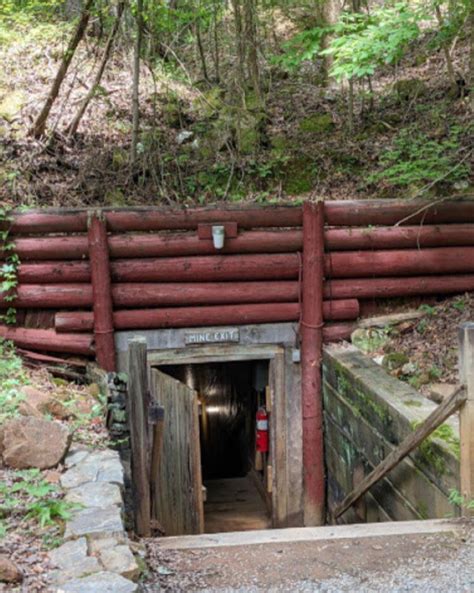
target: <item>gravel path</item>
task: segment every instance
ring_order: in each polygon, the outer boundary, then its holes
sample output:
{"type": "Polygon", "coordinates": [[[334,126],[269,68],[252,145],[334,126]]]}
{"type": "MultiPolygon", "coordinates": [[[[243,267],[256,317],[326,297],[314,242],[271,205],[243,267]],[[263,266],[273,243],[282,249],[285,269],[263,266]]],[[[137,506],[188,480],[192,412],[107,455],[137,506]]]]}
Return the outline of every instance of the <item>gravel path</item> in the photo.
{"type": "Polygon", "coordinates": [[[160,591],[223,593],[297,592],[352,593],[400,593],[404,592],[429,593],[474,593],[474,528],[472,522],[464,525],[461,534],[446,534],[380,537],[310,543],[272,544],[200,550],[164,551],[151,541],[148,546],[148,558],[153,570],[144,590],[149,593],[160,591]]]}

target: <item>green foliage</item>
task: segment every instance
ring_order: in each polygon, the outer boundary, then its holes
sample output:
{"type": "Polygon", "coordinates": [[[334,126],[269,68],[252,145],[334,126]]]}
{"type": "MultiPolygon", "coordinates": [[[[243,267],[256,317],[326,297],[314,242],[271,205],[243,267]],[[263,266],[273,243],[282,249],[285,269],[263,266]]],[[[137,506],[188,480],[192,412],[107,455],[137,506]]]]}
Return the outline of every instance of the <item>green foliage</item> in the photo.
{"type": "Polygon", "coordinates": [[[474,510],[474,499],[467,500],[463,497],[459,491],[455,489],[451,489],[449,496],[449,502],[454,505],[463,508],[467,510],[474,510]]]}
{"type": "Polygon", "coordinates": [[[18,415],[18,407],[23,398],[20,392],[20,387],[27,382],[27,378],[22,366],[22,361],[15,353],[11,344],[0,340],[0,425],[7,419],[18,415]]]}
{"type": "Polygon", "coordinates": [[[49,19],[57,15],[64,2],[60,0],[2,0],[0,7],[0,17],[7,17],[15,20],[19,20],[23,17],[30,16],[36,19],[49,19]]]}
{"type": "Polygon", "coordinates": [[[0,530],[5,535],[8,528],[8,518],[13,518],[15,524],[20,520],[32,520],[42,528],[55,525],[58,520],[67,520],[70,516],[70,511],[78,506],[62,500],[60,489],[55,485],[49,483],[43,479],[40,470],[36,469],[16,471],[10,483],[0,482],[0,516],[2,523],[0,530]]]}
{"type": "Polygon", "coordinates": [[[325,36],[333,31],[332,27],[319,27],[303,31],[297,34],[289,41],[283,43],[282,48],[284,52],[282,55],[272,57],[271,61],[284,69],[290,71],[294,71],[305,61],[311,60],[317,56],[321,50],[323,41],[325,36]]]}
{"type": "Polygon", "coordinates": [[[333,62],[330,73],[336,80],[359,78],[374,74],[376,68],[383,65],[398,63],[411,42],[418,38],[420,31],[418,23],[421,19],[422,15],[414,11],[407,2],[400,2],[391,6],[378,8],[370,14],[358,13],[344,13],[334,29],[334,37],[328,48],[322,51],[322,55],[332,56],[333,62]]]}
{"type": "Polygon", "coordinates": [[[449,136],[443,140],[432,139],[412,127],[403,128],[395,138],[392,148],[381,154],[380,161],[384,169],[368,177],[368,182],[373,183],[382,181],[392,186],[406,186],[440,182],[452,184],[467,179],[470,173],[469,165],[459,159],[458,152],[460,147],[459,138],[461,132],[460,128],[452,126],[450,130],[449,136]]]}
{"type": "Polygon", "coordinates": [[[460,298],[455,301],[455,302],[452,303],[453,308],[457,309],[458,311],[462,312],[465,310],[466,304],[466,300],[462,298],[460,298]]]}
{"type": "Polygon", "coordinates": [[[426,304],[422,304],[419,308],[420,311],[428,315],[429,316],[434,316],[436,313],[436,307],[426,304]]]}
{"type": "MultiPolygon", "coordinates": [[[[14,251],[15,245],[10,236],[8,227],[0,231],[0,247],[5,257],[4,261],[0,269],[1,278],[0,289],[0,295],[6,303],[12,303],[16,297],[16,290],[18,282],[18,269],[20,262],[18,255],[14,251]]],[[[0,315],[0,319],[8,323],[14,323],[16,320],[16,309],[11,305],[7,310],[5,314],[0,315]]],[[[11,219],[9,212],[3,208],[0,208],[0,223],[9,223],[11,219]]]]}

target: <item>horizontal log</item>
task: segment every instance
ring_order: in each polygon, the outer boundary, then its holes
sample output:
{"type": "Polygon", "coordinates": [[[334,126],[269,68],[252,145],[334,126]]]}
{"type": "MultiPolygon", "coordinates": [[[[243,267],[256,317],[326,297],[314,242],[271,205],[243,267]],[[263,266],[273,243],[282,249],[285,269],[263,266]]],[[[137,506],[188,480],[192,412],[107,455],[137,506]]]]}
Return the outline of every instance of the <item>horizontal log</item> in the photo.
{"type": "Polygon", "coordinates": [[[93,344],[93,338],[92,334],[70,334],[64,333],[58,334],[55,330],[33,329],[29,329],[0,325],[0,337],[4,339],[13,341],[18,347],[34,350],[76,354],[91,355],[94,353],[93,344]]]}
{"type": "MultiPolygon", "coordinates": [[[[329,229],[325,231],[326,247],[332,251],[347,250],[413,248],[474,245],[474,229],[472,225],[454,225],[391,227],[364,229],[329,229]]],[[[202,255],[217,255],[212,242],[200,240],[197,236],[183,235],[171,235],[135,234],[122,236],[118,235],[109,237],[110,252],[112,257],[164,257],[202,255]]],[[[48,260],[82,259],[88,257],[88,245],[86,236],[63,237],[19,238],[15,240],[16,250],[21,260],[48,260]]],[[[301,250],[302,231],[294,231],[252,231],[243,233],[236,238],[227,240],[224,248],[221,253],[245,253],[288,252],[301,250]]]]}
{"type": "Polygon", "coordinates": [[[112,263],[112,277],[115,282],[163,281],[168,282],[205,282],[239,280],[286,280],[298,278],[300,262],[297,254],[266,254],[261,255],[203,256],[199,256],[187,258],[153,258],[129,260],[117,260],[112,263]]]}
{"type": "Polygon", "coordinates": [[[347,278],[405,276],[412,276],[428,274],[433,274],[437,275],[474,272],[474,247],[445,247],[437,248],[376,251],[339,252],[326,255],[325,270],[327,278],[347,278]]]}
{"type": "Polygon", "coordinates": [[[433,247],[460,246],[474,246],[474,224],[453,224],[451,225],[427,225],[391,227],[377,227],[368,229],[360,228],[332,228],[325,231],[326,248],[332,251],[361,250],[370,249],[374,250],[395,249],[415,249],[433,247]]]}
{"type": "MultiPolygon", "coordinates": [[[[198,239],[198,235],[184,234],[163,235],[153,234],[141,234],[113,235],[109,236],[110,257],[117,258],[173,257],[180,256],[256,253],[272,253],[297,251],[301,249],[302,241],[301,231],[293,231],[250,231],[244,232],[234,239],[226,239],[223,250],[217,251],[214,247],[212,241],[198,239]]],[[[15,239],[15,250],[21,261],[32,260],[42,261],[51,260],[86,259],[88,255],[88,247],[87,236],[40,237],[19,237],[15,239]]]]}
{"type": "Polygon", "coordinates": [[[343,280],[331,280],[325,283],[324,290],[324,296],[328,299],[340,299],[355,298],[359,299],[403,297],[426,295],[459,294],[466,292],[474,291],[474,273],[464,275],[426,276],[407,278],[403,277],[397,278],[370,278],[343,280]]]}
{"type": "MultiPolygon", "coordinates": [[[[201,240],[195,235],[186,234],[170,235],[145,234],[111,235],[109,239],[109,247],[111,258],[130,258],[167,257],[230,254],[293,252],[302,250],[302,232],[298,230],[281,230],[279,231],[248,231],[241,233],[236,239],[227,239],[223,249],[217,252],[211,241],[201,240]]],[[[372,250],[474,245],[474,226],[469,224],[452,224],[397,227],[376,227],[371,229],[351,228],[333,228],[325,230],[325,243],[328,250],[339,251],[372,249],[372,250]]],[[[86,236],[20,237],[15,240],[15,251],[22,261],[31,260],[43,261],[50,260],[86,259],[88,255],[88,245],[86,236]]]]}
{"type": "MultiPolygon", "coordinates": [[[[199,256],[187,258],[155,258],[115,260],[111,265],[112,279],[116,282],[194,282],[241,280],[282,280],[297,279],[300,265],[298,254],[294,254],[281,254],[218,256],[199,256]]],[[[69,261],[71,262],[29,262],[20,265],[18,274],[19,282],[32,284],[41,283],[90,282],[90,269],[89,262],[69,261]]]]}
{"type": "MultiPolygon", "coordinates": [[[[276,207],[246,208],[200,208],[184,210],[151,208],[117,209],[104,208],[108,229],[115,232],[131,231],[176,230],[196,229],[199,223],[209,223],[236,222],[241,228],[274,227],[290,227],[301,226],[302,215],[300,207],[286,206],[274,206],[276,207]]],[[[16,234],[54,233],[73,232],[85,232],[87,228],[87,210],[68,210],[48,209],[50,210],[33,211],[13,214],[13,220],[10,224],[11,231],[16,234]]]]}
{"type": "Polygon", "coordinates": [[[65,283],[89,283],[91,279],[90,274],[90,267],[88,262],[76,261],[62,262],[37,262],[21,263],[18,269],[18,280],[20,284],[42,284],[65,283]]]}
{"type": "Polygon", "coordinates": [[[20,284],[16,290],[16,298],[12,301],[7,301],[1,293],[0,296],[0,308],[3,308],[12,306],[18,309],[35,308],[47,309],[76,308],[80,308],[92,306],[93,301],[92,288],[91,284],[72,284],[20,284]]]}
{"type": "Polygon", "coordinates": [[[325,216],[327,224],[334,226],[356,226],[383,225],[390,226],[403,221],[404,225],[426,224],[474,223],[474,199],[465,198],[457,200],[447,200],[440,203],[431,203],[424,201],[390,200],[365,200],[343,201],[331,201],[325,203],[325,216]]]}
{"type": "MultiPolygon", "coordinates": [[[[184,210],[152,208],[118,209],[104,208],[109,230],[117,232],[139,230],[163,230],[194,229],[200,223],[237,222],[240,228],[275,227],[296,227],[302,225],[302,211],[300,207],[284,206],[267,207],[258,208],[200,208],[184,210]]],[[[474,222],[474,200],[466,198],[462,199],[430,204],[429,202],[398,200],[378,200],[332,201],[325,204],[326,221],[329,225],[344,226],[393,225],[409,216],[413,216],[403,224],[445,224],[474,222]]],[[[87,227],[87,210],[46,209],[48,210],[13,213],[13,222],[9,224],[12,232],[22,234],[76,232],[85,232],[87,227]]]]}
{"type": "MultiPolygon", "coordinates": [[[[297,281],[284,281],[280,282],[250,282],[202,283],[121,283],[113,285],[113,295],[114,305],[118,308],[143,308],[161,306],[174,306],[197,305],[257,303],[268,302],[296,302],[299,297],[299,286],[297,281]]],[[[356,315],[349,318],[355,319],[358,314],[353,305],[354,301],[350,301],[349,310],[356,315]]],[[[341,308],[335,307],[336,312],[341,312],[341,308]]]]}
{"type": "MultiPolygon", "coordinates": [[[[114,312],[114,324],[116,330],[139,329],[154,329],[192,327],[202,326],[205,319],[206,325],[226,325],[233,324],[240,325],[245,324],[298,321],[300,313],[299,303],[271,303],[263,305],[261,304],[243,305],[239,307],[229,306],[171,308],[151,311],[137,310],[123,310],[114,312]]],[[[58,332],[67,331],[89,331],[93,326],[93,314],[89,312],[60,312],[55,315],[55,327],[58,332]]],[[[347,338],[355,327],[355,323],[336,323],[325,326],[322,334],[327,341],[335,341],[347,338]]]]}
{"type": "MultiPolygon", "coordinates": [[[[299,286],[297,282],[245,282],[241,283],[212,283],[202,284],[190,283],[142,284],[126,283],[113,285],[112,292],[115,307],[122,308],[129,307],[142,308],[158,306],[172,306],[256,303],[272,302],[296,302],[299,297],[299,286]]],[[[53,284],[51,285],[20,285],[17,290],[17,296],[14,302],[15,308],[51,308],[56,309],[89,307],[93,305],[93,292],[90,284],[53,284]]],[[[343,299],[335,301],[325,301],[324,306],[325,319],[330,320],[356,319],[359,314],[359,304],[357,299],[343,299]]],[[[8,307],[13,304],[0,296],[0,307],[8,307]]]]}
{"type": "MultiPolygon", "coordinates": [[[[298,278],[300,267],[300,259],[297,253],[272,254],[200,256],[185,258],[156,258],[115,260],[111,265],[113,282],[201,282],[257,280],[290,280],[298,278]]],[[[325,255],[325,270],[327,278],[359,278],[370,277],[411,276],[433,274],[439,275],[474,272],[474,247],[458,247],[373,251],[356,251],[338,252],[325,255]]],[[[86,282],[90,280],[89,262],[60,262],[24,263],[19,268],[19,282],[32,284],[41,283],[86,282]]]]}

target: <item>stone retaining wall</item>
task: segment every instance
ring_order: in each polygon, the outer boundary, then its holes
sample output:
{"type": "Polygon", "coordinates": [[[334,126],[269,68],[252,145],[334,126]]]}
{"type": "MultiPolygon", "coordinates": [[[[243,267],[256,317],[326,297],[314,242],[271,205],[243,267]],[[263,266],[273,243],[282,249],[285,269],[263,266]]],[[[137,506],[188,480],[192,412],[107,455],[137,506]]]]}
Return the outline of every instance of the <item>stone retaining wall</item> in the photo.
{"type": "MultiPolygon", "coordinates": [[[[384,370],[354,347],[337,345],[325,347],[323,362],[323,379],[326,459],[328,484],[328,501],[330,506],[342,500],[358,481],[390,453],[436,406],[408,385],[388,375],[384,370]]],[[[363,500],[364,504],[349,509],[342,517],[344,522],[402,520],[441,518],[458,513],[448,499],[451,488],[459,490],[459,432],[456,418],[451,418],[431,437],[370,490],[363,500]]]]}
{"type": "Polygon", "coordinates": [[[129,541],[123,524],[123,498],[124,478],[122,466],[118,452],[110,450],[96,451],[73,449],[68,454],[65,461],[66,470],[61,479],[61,485],[67,492],[65,499],[78,505],[66,522],[63,544],[49,553],[51,562],[56,568],[49,576],[54,585],[52,590],[58,593],[133,593],[138,591],[138,586],[134,581],[140,576],[140,568],[131,550],[129,541]]]}

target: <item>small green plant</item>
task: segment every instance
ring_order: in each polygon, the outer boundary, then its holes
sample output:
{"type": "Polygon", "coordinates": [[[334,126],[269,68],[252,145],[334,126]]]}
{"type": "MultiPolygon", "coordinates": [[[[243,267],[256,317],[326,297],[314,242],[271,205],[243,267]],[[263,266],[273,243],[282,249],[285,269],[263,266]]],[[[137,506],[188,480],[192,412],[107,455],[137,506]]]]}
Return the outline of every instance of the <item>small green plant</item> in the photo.
{"type": "Polygon", "coordinates": [[[454,505],[467,510],[474,510],[474,499],[466,500],[464,496],[456,489],[451,489],[449,495],[449,502],[454,505]]]}
{"type": "Polygon", "coordinates": [[[430,316],[434,316],[436,313],[436,308],[430,305],[426,304],[422,304],[419,308],[420,311],[430,316]]]}
{"type": "Polygon", "coordinates": [[[462,312],[465,310],[466,304],[466,300],[462,298],[460,298],[455,301],[455,302],[452,303],[453,308],[457,309],[458,311],[462,312]]]}
{"type": "Polygon", "coordinates": [[[55,485],[44,480],[41,473],[38,469],[16,471],[10,483],[0,482],[0,518],[3,523],[3,533],[6,534],[8,530],[8,520],[13,519],[12,523],[18,524],[18,522],[32,520],[42,528],[55,525],[58,520],[67,520],[70,516],[70,511],[74,508],[78,508],[75,504],[63,501],[60,489],[55,485]]]}
{"type": "Polygon", "coordinates": [[[417,332],[423,335],[426,331],[428,326],[428,323],[426,319],[423,319],[419,321],[416,327],[417,332]]]}
{"type": "Polygon", "coordinates": [[[439,380],[441,377],[443,372],[442,369],[435,365],[432,365],[428,371],[428,373],[430,380],[439,380]]]}

